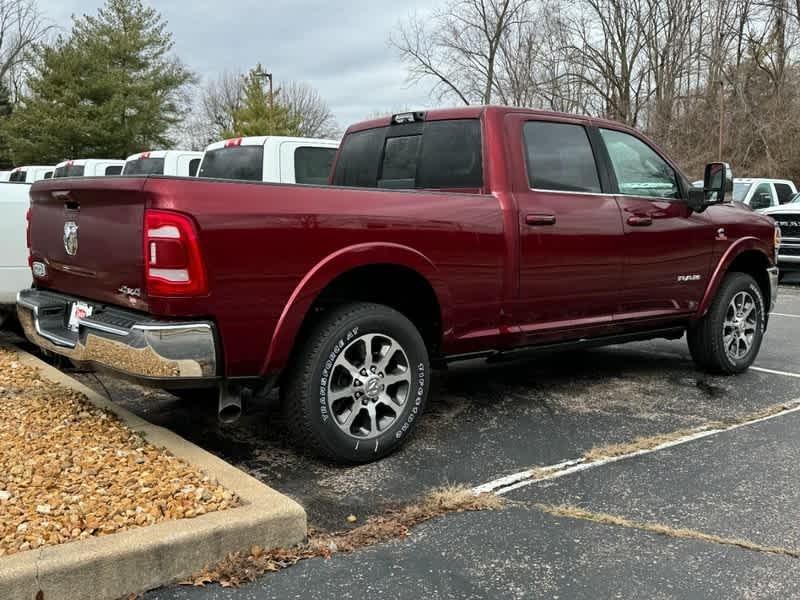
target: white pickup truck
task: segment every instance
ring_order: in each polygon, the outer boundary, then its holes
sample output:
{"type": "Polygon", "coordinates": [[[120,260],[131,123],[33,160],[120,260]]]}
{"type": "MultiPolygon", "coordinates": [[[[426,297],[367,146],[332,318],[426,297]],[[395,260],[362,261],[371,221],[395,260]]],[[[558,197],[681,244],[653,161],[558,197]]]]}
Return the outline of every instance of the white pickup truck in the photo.
{"type": "Polygon", "coordinates": [[[122,176],[147,175],[162,175],[184,177],[192,177],[196,175],[202,159],[203,153],[183,150],[170,150],[168,151],[148,151],[129,156],[122,171],[122,176]]]}
{"type": "Polygon", "coordinates": [[[29,206],[29,191],[32,184],[16,182],[0,182],[0,325],[13,310],[18,291],[30,286],[32,279],[28,261],[26,238],[27,227],[26,216],[29,206]]]}
{"type": "Polygon", "coordinates": [[[55,167],[51,166],[20,166],[11,171],[7,180],[6,181],[21,183],[33,183],[40,180],[52,177],[54,172],[55,167]]]}
{"type": "Polygon", "coordinates": [[[83,159],[63,161],[57,165],[53,174],[53,178],[68,177],[91,177],[117,175],[121,174],[126,161],[113,159],[83,159]]]}
{"type": "Polygon", "coordinates": [[[32,280],[28,263],[26,236],[27,227],[26,216],[29,205],[29,190],[33,182],[52,177],[55,167],[51,166],[21,166],[10,171],[6,180],[0,182],[0,325],[13,309],[16,301],[16,295],[19,290],[30,286],[32,280]]]}
{"type": "Polygon", "coordinates": [[[339,144],[337,140],[268,136],[260,137],[245,137],[226,140],[209,145],[204,152],[197,176],[205,178],[323,185],[327,184],[330,171],[339,144]]]}
{"type": "Polygon", "coordinates": [[[203,157],[203,153],[189,150],[153,150],[149,152],[139,152],[128,157],[122,170],[122,175],[170,175],[174,177],[193,177],[197,174],[197,170],[203,157]]]}

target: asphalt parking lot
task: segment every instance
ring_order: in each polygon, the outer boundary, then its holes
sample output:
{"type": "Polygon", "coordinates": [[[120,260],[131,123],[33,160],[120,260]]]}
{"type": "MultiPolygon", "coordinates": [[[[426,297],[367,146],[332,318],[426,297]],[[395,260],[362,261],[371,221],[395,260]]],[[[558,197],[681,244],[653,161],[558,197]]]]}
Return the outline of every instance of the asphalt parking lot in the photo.
{"type": "MultiPolygon", "coordinates": [[[[800,595],[793,552],[800,549],[800,518],[795,487],[800,471],[800,413],[791,413],[745,427],[511,492],[509,506],[502,511],[451,515],[418,527],[409,538],[325,560],[313,559],[234,591],[212,586],[200,589],[175,587],[152,592],[148,598],[287,598],[371,596],[465,598],[506,597],[617,598],[786,598],[800,595]],[[692,538],[663,536],[640,528],[548,514],[539,505],[572,505],[583,510],[717,536],[741,538],[758,546],[777,546],[788,552],[772,553],[692,538]]],[[[275,398],[253,406],[236,426],[219,426],[213,405],[204,406],[104,376],[78,372],[76,376],[152,422],[164,425],[299,501],[307,509],[311,526],[322,531],[346,528],[350,513],[362,518],[419,498],[432,488],[453,482],[474,486],[523,470],[575,458],[592,448],[723,420],[738,419],[778,403],[800,399],[800,357],[796,351],[800,337],[800,285],[784,285],[755,369],[737,377],[712,377],[694,370],[684,341],[655,341],[500,364],[475,363],[456,366],[436,376],[433,399],[414,439],[397,453],[376,464],[354,467],[333,466],[301,455],[289,445],[272,408],[275,398]]]]}

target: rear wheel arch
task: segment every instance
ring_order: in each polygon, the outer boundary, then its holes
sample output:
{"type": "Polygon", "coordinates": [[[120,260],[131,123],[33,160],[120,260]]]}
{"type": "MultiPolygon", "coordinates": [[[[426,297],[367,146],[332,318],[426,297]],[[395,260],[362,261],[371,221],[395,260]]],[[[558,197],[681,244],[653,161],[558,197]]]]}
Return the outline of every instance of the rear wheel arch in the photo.
{"type": "Polygon", "coordinates": [[[408,247],[391,244],[369,245],[365,244],[347,248],[328,257],[316,265],[297,286],[285,307],[272,337],[262,373],[267,374],[282,370],[301,341],[305,332],[327,309],[347,303],[368,302],[389,306],[404,315],[418,327],[432,355],[440,344],[448,323],[451,303],[449,290],[442,280],[435,266],[422,254],[408,247]]]}

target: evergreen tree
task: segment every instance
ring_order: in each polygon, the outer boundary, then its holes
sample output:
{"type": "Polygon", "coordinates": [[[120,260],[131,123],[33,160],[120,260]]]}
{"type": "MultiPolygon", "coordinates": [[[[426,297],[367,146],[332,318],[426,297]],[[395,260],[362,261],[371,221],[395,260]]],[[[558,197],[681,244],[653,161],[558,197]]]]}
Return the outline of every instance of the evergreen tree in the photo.
{"type": "Polygon", "coordinates": [[[280,102],[279,90],[274,91],[271,95],[263,89],[263,84],[260,75],[260,67],[251,71],[246,77],[241,106],[233,111],[232,117],[233,127],[224,131],[222,136],[228,138],[235,137],[272,135],[279,136],[299,136],[301,132],[302,119],[293,113],[292,109],[280,102]]]}
{"type": "Polygon", "coordinates": [[[67,158],[113,157],[120,158],[144,149],[170,146],[169,131],[183,116],[182,92],[193,76],[172,53],[173,42],[166,23],[157,11],[144,5],[141,0],[108,0],[95,16],[74,17],[70,36],[59,38],[53,46],[40,48],[36,72],[29,82],[30,91],[2,128],[17,163],[51,163],[67,158]]]}

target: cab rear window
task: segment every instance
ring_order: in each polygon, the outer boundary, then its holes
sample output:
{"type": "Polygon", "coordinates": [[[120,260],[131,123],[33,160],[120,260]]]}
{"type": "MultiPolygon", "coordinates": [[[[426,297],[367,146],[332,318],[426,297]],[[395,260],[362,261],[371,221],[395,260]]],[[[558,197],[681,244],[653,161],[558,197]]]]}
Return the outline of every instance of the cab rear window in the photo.
{"type": "Polygon", "coordinates": [[[208,151],[204,155],[198,174],[202,178],[225,179],[253,181],[263,181],[263,161],[264,153],[263,146],[258,146],[235,146],[208,151]]]}
{"type": "Polygon", "coordinates": [[[27,177],[27,171],[15,171],[9,176],[9,181],[14,182],[25,182],[27,177]]]}
{"type": "Polygon", "coordinates": [[[160,175],[164,173],[164,168],[165,158],[145,158],[143,159],[135,159],[126,162],[121,175],[128,175],[132,176],[139,175],[160,175]]]}
{"type": "Polygon", "coordinates": [[[69,165],[56,168],[53,173],[53,178],[70,177],[78,177],[84,175],[85,167],[81,165],[69,165]]]}
{"type": "Polygon", "coordinates": [[[400,189],[477,189],[483,185],[482,169],[481,127],[479,119],[460,119],[398,124],[356,132],[346,136],[335,169],[333,181],[335,185],[359,187],[376,187],[400,189]]]}

